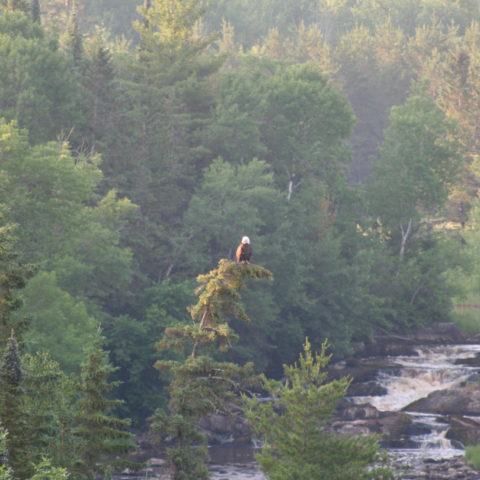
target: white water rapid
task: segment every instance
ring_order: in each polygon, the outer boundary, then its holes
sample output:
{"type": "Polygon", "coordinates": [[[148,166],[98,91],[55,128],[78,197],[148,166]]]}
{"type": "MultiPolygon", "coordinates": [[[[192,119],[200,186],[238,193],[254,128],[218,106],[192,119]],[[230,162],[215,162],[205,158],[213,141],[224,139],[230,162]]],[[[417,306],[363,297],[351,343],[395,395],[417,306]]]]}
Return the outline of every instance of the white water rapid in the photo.
{"type": "MultiPolygon", "coordinates": [[[[480,345],[444,345],[440,346],[421,346],[416,349],[417,356],[407,356],[387,357],[384,367],[380,368],[376,382],[386,390],[386,395],[373,396],[351,397],[358,404],[369,403],[381,411],[402,411],[413,402],[425,397],[431,392],[451,388],[460,384],[476,372],[480,372],[480,368],[466,365],[462,361],[480,355],[480,345]]],[[[410,411],[405,411],[411,417],[419,433],[411,436],[408,448],[388,449],[389,454],[393,457],[396,468],[404,469],[409,472],[417,466],[423,471],[422,462],[427,459],[440,460],[463,455],[464,450],[453,445],[446,436],[449,426],[443,416],[410,411]]],[[[212,480],[265,480],[263,474],[259,472],[253,458],[253,448],[248,446],[225,446],[211,447],[212,462],[210,470],[212,480]]],[[[410,477],[408,473],[402,480],[419,479],[419,476],[410,477]]],[[[421,478],[430,479],[434,477],[421,476],[421,478]]]]}
{"type": "MultiPolygon", "coordinates": [[[[388,367],[379,372],[377,381],[387,392],[384,396],[352,397],[356,403],[369,403],[381,411],[399,411],[404,409],[414,401],[424,398],[434,391],[448,389],[459,385],[480,368],[462,364],[462,360],[476,357],[480,352],[480,345],[442,345],[420,347],[416,348],[417,356],[401,356],[389,358],[388,367]]],[[[411,440],[415,447],[390,450],[399,457],[415,457],[422,458],[443,459],[463,455],[464,451],[453,445],[445,436],[450,426],[441,415],[424,414],[406,409],[406,413],[410,415],[414,423],[429,432],[412,436],[411,440]]]]}

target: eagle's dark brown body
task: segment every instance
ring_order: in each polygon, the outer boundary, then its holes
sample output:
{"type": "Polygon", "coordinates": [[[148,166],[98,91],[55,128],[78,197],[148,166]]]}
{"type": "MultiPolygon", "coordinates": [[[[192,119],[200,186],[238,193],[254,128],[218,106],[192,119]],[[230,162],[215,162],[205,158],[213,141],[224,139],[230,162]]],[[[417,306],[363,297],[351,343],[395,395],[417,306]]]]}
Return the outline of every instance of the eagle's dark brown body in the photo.
{"type": "Polygon", "coordinates": [[[239,243],[241,244],[237,247],[236,254],[236,259],[237,263],[249,263],[252,253],[252,248],[250,244],[251,243],[239,243]]]}

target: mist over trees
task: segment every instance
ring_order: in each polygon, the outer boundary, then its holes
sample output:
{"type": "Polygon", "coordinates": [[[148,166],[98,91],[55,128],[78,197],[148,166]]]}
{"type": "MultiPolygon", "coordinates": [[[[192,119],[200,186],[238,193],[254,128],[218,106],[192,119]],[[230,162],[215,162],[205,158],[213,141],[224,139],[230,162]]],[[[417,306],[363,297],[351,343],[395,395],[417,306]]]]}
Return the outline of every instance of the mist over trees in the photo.
{"type": "Polygon", "coordinates": [[[121,417],[130,417],[138,427],[159,408],[171,405],[168,376],[152,367],[157,362],[182,361],[182,354],[154,347],[166,332],[189,325],[196,278],[232,256],[241,237],[248,234],[253,244],[253,262],[272,272],[274,280],[254,282],[242,295],[242,306],[253,321],[245,323],[225,314],[239,338],[226,353],[213,355],[234,365],[254,361],[254,370],[274,377],[297,358],[308,335],[314,351],[328,338],[335,359],[345,357],[376,328],[397,329],[450,319],[454,297],[478,282],[478,273],[462,270],[475,260],[478,231],[480,76],[480,9],[477,1],[447,2],[439,0],[273,0],[262,2],[247,0],[56,0],[22,1],[0,0],[0,342],[4,358],[0,372],[4,393],[0,401],[0,424],[10,433],[5,440],[15,478],[29,478],[47,456],[60,479],[66,468],[80,478],[90,478],[98,464],[108,472],[108,442],[97,449],[90,439],[101,433],[85,425],[90,413],[117,427],[118,449],[131,447],[121,417]],[[87,412],[87,370],[97,358],[98,391],[112,389],[119,402],[105,400],[103,412],[87,412]],[[56,418],[45,438],[23,437],[18,425],[30,421],[43,425],[49,415],[56,418]],[[23,470],[16,461],[27,451],[33,452],[31,466],[23,470]],[[13,392],[35,384],[13,402],[13,392]],[[41,381],[40,364],[49,372],[48,381],[41,381]]]}

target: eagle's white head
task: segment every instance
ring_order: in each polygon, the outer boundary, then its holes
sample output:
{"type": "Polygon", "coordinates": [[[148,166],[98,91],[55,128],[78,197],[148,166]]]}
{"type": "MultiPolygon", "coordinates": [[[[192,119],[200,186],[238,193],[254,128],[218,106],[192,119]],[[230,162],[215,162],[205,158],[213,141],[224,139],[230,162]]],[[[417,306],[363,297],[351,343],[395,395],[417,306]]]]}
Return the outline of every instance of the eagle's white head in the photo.
{"type": "Polygon", "coordinates": [[[241,242],[243,244],[250,244],[250,240],[248,236],[243,236],[241,242]]]}

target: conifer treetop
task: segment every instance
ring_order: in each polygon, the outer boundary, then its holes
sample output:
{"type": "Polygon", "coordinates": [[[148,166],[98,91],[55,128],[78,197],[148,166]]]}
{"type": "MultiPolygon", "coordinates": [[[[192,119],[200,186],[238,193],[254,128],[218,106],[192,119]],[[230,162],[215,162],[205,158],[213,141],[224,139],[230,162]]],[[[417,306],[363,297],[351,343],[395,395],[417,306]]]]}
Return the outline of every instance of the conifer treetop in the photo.
{"type": "Polygon", "coordinates": [[[212,345],[217,344],[220,350],[227,350],[233,341],[237,339],[235,332],[230,327],[228,321],[233,318],[237,318],[245,322],[251,322],[242,305],[239,290],[246,288],[246,282],[248,278],[255,279],[272,279],[273,275],[270,271],[258,265],[252,264],[239,264],[227,259],[221,259],[217,268],[206,274],[198,275],[197,280],[201,285],[194,291],[198,296],[198,302],[188,309],[193,321],[191,325],[169,328],[165,329],[165,337],[159,344],[159,348],[183,347],[187,341],[193,342],[192,357],[196,356],[197,350],[200,345],[212,345]]]}

